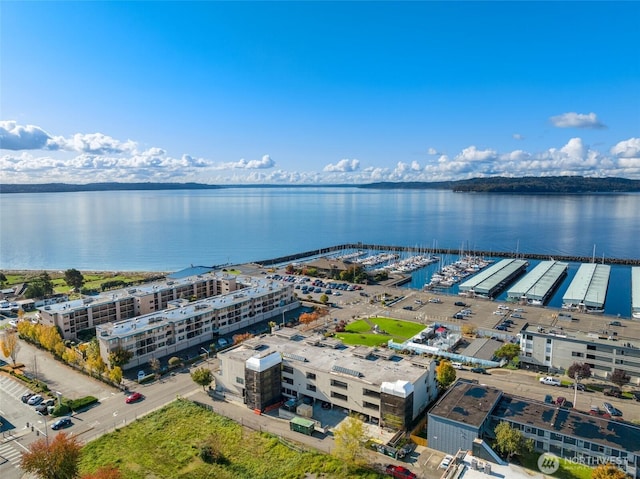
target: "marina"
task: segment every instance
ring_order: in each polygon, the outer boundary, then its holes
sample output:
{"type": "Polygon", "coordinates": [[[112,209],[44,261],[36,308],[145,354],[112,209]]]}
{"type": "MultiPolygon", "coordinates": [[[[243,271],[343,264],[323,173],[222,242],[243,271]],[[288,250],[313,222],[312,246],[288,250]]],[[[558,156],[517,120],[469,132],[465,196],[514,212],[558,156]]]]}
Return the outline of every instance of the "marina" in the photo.
{"type": "Polygon", "coordinates": [[[588,312],[604,312],[604,307],[608,286],[611,268],[609,265],[590,263],[581,265],[576,275],[570,284],[568,290],[564,295],[562,309],[577,310],[588,312]]]}
{"type": "Polygon", "coordinates": [[[527,260],[519,259],[504,259],[475,275],[460,285],[459,290],[461,294],[466,294],[472,296],[480,296],[490,298],[497,296],[510,282],[524,273],[528,264],[527,260]]]}
{"type": "Polygon", "coordinates": [[[551,260],[540,262],[532,271],[527,274],[512,287],[507,292],[507,300],[513,302],[522,302],[534,305],[541,305],[546,303],[558,286],[567,275],[568,263],[551,260]]]}

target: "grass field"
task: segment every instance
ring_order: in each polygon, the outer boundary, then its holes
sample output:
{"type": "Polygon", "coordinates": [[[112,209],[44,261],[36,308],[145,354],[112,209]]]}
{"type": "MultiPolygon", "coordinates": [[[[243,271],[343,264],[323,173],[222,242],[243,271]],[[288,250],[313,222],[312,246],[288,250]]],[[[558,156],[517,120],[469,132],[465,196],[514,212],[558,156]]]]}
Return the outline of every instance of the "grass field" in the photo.
{"type": "Polygon", "coordinates": [[[161,478],[174,479],[234,479],[243,478],[252,479],[303,478],[308,473],[327,478],[356,478],[377,479],[385,476],[366,469],[350,469],[334,457],[314,452],[298,452],[284,445],[273,435],[251,431],[224,417],[208,411],[186,400],[177,400],[171,404],[125,427],[89,443],[83,448],[80,466],[82,474],[92,472],[103,466],[111,465],[119,468],[125,479],[161,478]],[[213,464],[205,463],[199,456],[200,446],[209,440],[223,453],[223,460],[213,464]]]}
{"type": "Polygon", "coordinates": [[[371,318],[368,323],[364,320],[359,320],[349,324],[344,332],[336,333],[336,337],[342,340],[345,344],[352,345],[378,346],[387,343],[389,339],[393,339],[399,342],[403,341],[423,330],[426,326],[417,323],[388,318],[371,318]],[[377,325],[382,333],[377,334],[372,331],[369,323],[377,325]]]}

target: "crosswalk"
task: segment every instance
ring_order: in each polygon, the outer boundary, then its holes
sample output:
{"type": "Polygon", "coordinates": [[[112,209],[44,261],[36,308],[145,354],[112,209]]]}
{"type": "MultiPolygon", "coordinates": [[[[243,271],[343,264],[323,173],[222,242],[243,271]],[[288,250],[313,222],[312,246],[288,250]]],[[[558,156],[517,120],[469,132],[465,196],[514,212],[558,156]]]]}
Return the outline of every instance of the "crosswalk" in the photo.
{"type": "Polygon", "coordinates": [[[8,442],[4,443],[0,442],[0,473],[3,468],[8,466],[10,463],[14,468],[19,468],[21,459],[22,451],[12,442],[8,442]]]}
{"type": "Polygon", "coordinates": [[[30,391],[30,389],[20,382],[7,376],[0,376],[0,388],[8,394],[14,397],[20,398],[23,394],[30,391]]]}

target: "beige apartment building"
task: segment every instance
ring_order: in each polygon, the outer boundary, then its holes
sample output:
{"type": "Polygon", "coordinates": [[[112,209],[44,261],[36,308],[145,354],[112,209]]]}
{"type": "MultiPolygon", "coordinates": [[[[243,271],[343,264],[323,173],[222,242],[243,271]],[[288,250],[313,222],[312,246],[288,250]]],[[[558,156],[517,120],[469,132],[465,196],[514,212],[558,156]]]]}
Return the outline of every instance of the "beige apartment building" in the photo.
{"type": "Polygon", "coordinates": [[[177,279],[170,279],[145,285],[116,290],[96,296],[91,296],[81,299],[46,305],[38,308],[42,324],[56,325],[61,331],[64,339],[76,339],[79,332],[92,329],[99,325],[111,322],[115,322],[163,310],[174,300],[197,300],[230,293],[248,287],[254,279],[247,277],[238,277],[218,272],[211,272],[177,279]]]}
{"type": "Polygon", "coordinates": [[[437,396],[438,390],[435,375],[435,362],[424,357],[400,355],[388,348],[354,347],[343,345],[341,341],[316,334],[305,336],[295,329],[282,328],[269,335],[253,338],[236,347],[219,353],[220,369],[215,375],[217,391],[229,399],[244,403],[251,409],[263,410],[268,407],[290,399],[324,403],[325,407],[338,407],[363,416],[366,420],[376,422],[392,430],[407,429],[437,396]]]}
{"type": "Polygon", "coordinates": [[[170,355],[177,355],[186,348],[199,345],[235,331],[272,318],[280,318],[285,312],[298,308],[300,305],[295,296],[292,284],[266,280],[259,278],[244,278],[242,289],[210,298],[192,302],[183,299],[170,302],[164,310],[130,318],[96,325],[96,334],[100,347],[100,352],[104,361],[109,365],[109,355],[114,349],[122,348],[132,353],[132,358],[123,368],[128,369],[147,363],[153,358],[159,358],[170,355]]]}

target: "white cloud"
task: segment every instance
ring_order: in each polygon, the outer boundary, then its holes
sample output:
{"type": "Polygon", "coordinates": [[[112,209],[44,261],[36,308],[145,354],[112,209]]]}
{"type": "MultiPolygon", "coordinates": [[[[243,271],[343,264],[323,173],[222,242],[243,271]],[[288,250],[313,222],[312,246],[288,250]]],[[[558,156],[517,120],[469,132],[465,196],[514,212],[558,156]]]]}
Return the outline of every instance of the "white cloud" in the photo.
{"type": "Polygon", "coordinates": [[[524,136],[518,133],[515,133],[512,135],[513,139],[518,140],[523,140],[524,138],[524,136]]]}
{"type": "Polygon", "coordinates": [[[603,129],[607,127],[599,121],[596,114],[592,112],[588,114],[581,114],[573,112],[563,113],[563,114],[551,117],[550,120],[553,125],[559,128],[575,128],[598,129],[603,129]]]}
{"type": "Polygon", "coordinates": [[[437,150],[434,148],[430,147],[429,149],[428,147],[427,153],[430,155],[437,155],[439,154],[437,150]]]}
{"type": "Polygon", "coordinates": [[[456,158],[457,161],[478,162],[483,162],[495,159],[497,158],[497,152],[493,150],[489,149],[483,150],[478,150],[474,145],[469,147],[462,150],[462,151],[456,158]]]}
{"type": "Polygon", "coordinates": [[[50,138],[49,134],[37,126],[31,125],[22,126],[13,121],[0,121],[0,149],[13,150],[31,150],[46,149],[47,143],[50,138]]]}
{"type": "Polygon", "coordinates": [[[264,155],[261,160],[253,160],[247,161],[244,159],[239,160],[238,162],[225,164],[224,168],[245,169],[251,170],[256,169],[265,169],[272,168],[275,164],[274,160],[271,159],[269,155],[264,155]]]}
{"type": "Polygon", "coordinates": [[[356,159],[341,159],[338,163],[334,164],[329,164],[324,167],[323,171],[328,172],[352,172],[358,170],[360,162],[356,159]]]}
{"type": "Polygon", "coordinates": [[[104,134],[100,133],[82,134],[78,133],[67,139],[60,137],[55,137],[50,140],[47,147],[52,150],[58,149],[82,153],[95,154],[120,154],[135,153],[137,147],[136,143],[130,140],[122,142],[104,134]]]}
{"type": "Polygon", "coordinates": [[[636,158],[640,157],[640,138],[630,138],[630,139],[622,141],[618,143],[611,148],[611,153],[616,156],[622,158],[636,158]]]}

